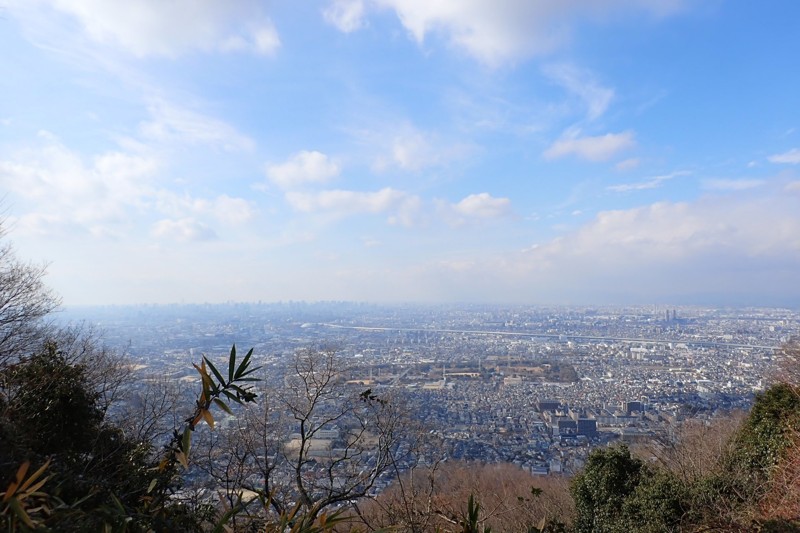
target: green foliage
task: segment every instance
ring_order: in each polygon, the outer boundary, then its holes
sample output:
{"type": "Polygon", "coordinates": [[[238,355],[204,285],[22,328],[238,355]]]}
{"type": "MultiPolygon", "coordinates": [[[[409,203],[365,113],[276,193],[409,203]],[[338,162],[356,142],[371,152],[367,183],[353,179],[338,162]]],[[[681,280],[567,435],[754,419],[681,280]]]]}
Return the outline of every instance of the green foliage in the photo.
{"type": "Polygon", "coordinates": [[[627,446],[620,446],[603,450],[595,450],[589,456],[585,470],[573,480],[572,491],[577,513],[575,527],[576,532],[658,532],[677,531],[686,512],[688,497],[686,487],[669,472],[651,469],[639,459],[632,456],[627,446]]]}
{"type": "Polygon", "coordinates": [[[38,456],[57,454],[63,458],[70,459],[90,448],[97,435],[103,415],[97,407],[98,395],[89,389],[86,380],[86,369],[81,365],[69,365],[53,341],[48,342],[42,352],[9,367],[3,387],[7,390],[8,401],[4,415],[5,421],[13,427],[16,434],[14,440],[17,445],[38,456]]]}
{"type": "Polygon", "coordinates": [[[16,519],[30,528],[32,523],[56,531],[94,530],[102,526],[102,509],[121,501],[134,506],[142,494],[148,466],[147,447],[127,440],[119,429],[105,423],[103,413],[97,404],[98,394],[88,385],[85,366],[68,362],[55,343],[49,341],[41,352],[6,367],[1,385],[4,401],[0,402],[0,480],[16,478],[4,493],[5,503],[4,522],[12,528],[16,519]],[[36,480],[43,472],[44,466],[25,481],[18,481],[25,473],[27,464],[46,465],[48,477],[36,480]]]}
{"type": "Polygon", "coordinates": [[[590,454],[584,471],[574,479],[571,489],[576,506],[575,528],[577,532],[609,532],[624,531],[626,527],[623,506],[626,499],[632,495],[639,484],[644,473],[645,467],[642,461],[631,456],[629,449],[625,445],[604,450],[598,449],[590,454]]]}
{"type": "Polygon", "coordinates": [[[721,527],[730,527],[734,524],[744,523],[744,527],[754,527],[752,521],[758,521],[758,502],[770,489],[773,475],[800,428],[800,395],[795,387],[784,382],[771,387],[756,397],[752,410],[737,433],[733,437],[728,451],[720,460],[718,468],[714,473],[699,481],[692,487],[693,505],[692,513],[698,523],[717,524],[721,527]]]}
{"type": "Polygon", "coordinates": [[[488,527],[480,528],[480,504],[471,493],[469,498],[466,512],[460,524],[462,527],[462,533],[490,533],[492,529],[488,527]]]}
{"type": "Polygon", "coordinates": [[[800,395],[794,387],[784,383],[773,386],[758,396],[749,415],[735,440],[735,446],[732,453],[725,461],[729,467],[750,472],[753,477],[768,479],[772,471],[786,448],[791,442],[790,436],[800,428],[800,395]]]}
{"type": "Polygon", "coordinates": [[[623,508],[624,519],[630,529],[643,533],[658,533],[681,530],[682,522],[689,508],[689,492],[685,484],[672,474],[663,470],[656,470],[646,469],[647,475],[642,476],[641,481],[631,496],[626,499],[623,508]]]}

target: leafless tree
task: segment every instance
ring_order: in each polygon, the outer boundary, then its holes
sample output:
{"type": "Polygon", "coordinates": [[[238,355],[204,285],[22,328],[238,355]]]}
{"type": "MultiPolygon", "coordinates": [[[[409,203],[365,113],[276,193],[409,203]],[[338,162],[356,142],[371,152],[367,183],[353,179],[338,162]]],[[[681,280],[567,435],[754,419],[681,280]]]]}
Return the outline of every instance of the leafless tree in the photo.
{"type": "Polygon", "coordinates": [[[441,439],[428,433],[417,423],[410,424],[400,448],[393,457],[390,471],[394,480],[390,487],[375,497],[365,498],[355,504],[354,508],[355,522],[359,522],[372,531],[392,528],[413,533],[420,533],[431,530],[432,525],[437,521],[437,477],[447,455],[441,439]]]}
{"type": "MultiPolygon", "coordinates": [[[[235,412],[236,418],[229,426],[230,437],[219,436],[215,442],[216,452],[206,452],[208,461],[218,461],[214,472],[205,467],[225,493],[238,498],[243,492],[261,494],[269,507],[258,511],[265,518],[293,514],[298,522],[310,525],[322,515],[366,495],[381,475],[392,467],[393,456],[399,442],[406,434],[407,413],[390,397],[379,396],[361,386],[348,384],[346,363],[332,350],[304,350],[292,357],[281,384],[267,384],[259,394],[259,405],[235,412]]],[[[252,502],[243,513],[253,518],[257,513],[252,502]]]]}
{"type": "Polygon", "coordinates": [[[188,415],[191,411],[191,406],[187,401],[188,395],[186,389],[181,383],[167,377],[158,375],[144,375],[139,378],[136,387],[128,387],[124,395],[125,401],[121,409],[115,416],[118,424],[128,437],[138,442],[155,444],[164,442],[188,415]]]}
{"type": "MultiPolygon", "coordinates": [[[[60,299],[42,282],[46,271],[46,265],[37,265],[21,261],[17,258],[12,246],[8,242],[0,244],[0,365],[3,365],[33,351],[41,345],[41,327],[46,316],[59,307],[60,299]]],[[[5,232],[0,220],[0,239],[4,238],[5,232]]]]}
{"type": "Polygon", "coordinates": [[[116,404],[125,393],[126,387],[131,384],[133,377],[133,367],[130,360],[122,353],[104,344],[102,332],[84,322],[63,327],[56,328],[52,326],[44,327],[41,334],[43,338],[56,344],[60,352],[69,364],[82,364],[85,368],[89,387],[98,394],[98,406],[105,414],[112,405],[116,404]]]}
{"type": "Polygon", "coordinates": [[[744,412],[733,412],[728,416],[708,421],[696,419],[685,420],[676,426],[670,427],[668,433],[658,441],[635,448],[634,452],[641,456],[646,460],[655,461],[687,483],[692,483],[714,472],[718,467],[720,458],[724,456],[733,444],[731,439],[740,426],[745,417],[744,412]]]}
{"type": "Polygon", "coordinates": [[[527,531],[533,526],[539,529],[559,523],[570,523],[575,509],[568,491],[568,479],[555,477],[537,477],[513,464],[489,464],[448,461],[432,465],[430,469],[418,468],[405,473],[388,489],[366,504],[359,506],[360,516],[370,530],[382,530],[395,527],[400,531],[423,532],[436,530],[450,531],[463,520],[464,510],[471,495],[477,498],[481,508],[479,525],[499,531],[527,531]],[[409,490],[414,485],[419,490],[409,490]]]}
{"type": "Polygon", "coordinates": [[[800,339],[796,339],[786,344],[777,352],[778,362],[775,380],[782,382],[787,383],[800,393],[800,339]]]}

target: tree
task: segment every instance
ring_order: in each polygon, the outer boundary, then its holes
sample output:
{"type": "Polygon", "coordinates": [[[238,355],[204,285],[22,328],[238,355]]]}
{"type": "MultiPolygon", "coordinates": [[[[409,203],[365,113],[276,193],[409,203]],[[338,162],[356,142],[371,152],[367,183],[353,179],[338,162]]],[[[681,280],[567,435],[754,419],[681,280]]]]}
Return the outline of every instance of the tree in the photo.
{"type": "Polygon", "coordinates": [[[101,395],[90,386],[85,365],[70,363],[54,342],[48,342],[41,351],[7,366],[2,376],[0,408],[0,479],[9,479],[25,464],[41,465],[48,464],[45,489],[50,507],[39,507],[40,512],[46,509],[44,525],[58,531],[101,529],[103,522],[104,508],[116,505],[135,507],[146,491],[148,477],[148,449],[126,438],[118,428],[104,422],[104,413],[98,403],[101,395]]]}
{"type": "Polygon", "coordinates": [[[564,478],[535,476],[514,464],[490,464],[447,461],[432,464],[428,469],[420,467],[401,474],[393,484],[383,492],[364,504],[359,503],[360,517],[371,530],[395,527],[402,531],[421,532],[450,528],[454,525],[465,522],[495,531],[560,531],[564,523],[571,521],[573,512],[571,499],[564,478]],[[470,497],[474,497],[471,514],[469,503],[470,497]],[[478,502],[480,513],[475,512],[478,502]]]}
{"type": "Polygon", "coordinates": [[[307,527],[332,510],[367,494],[381,475],[390,468],[397,445],[405,435],[406,413],[393,399],[378,396],[346,382],[347,368],[334,350],[303,350],[293,356],[280,383],[267,384],[260,392],[261,402],[236,419],[229,435],[218,434],[205,440],[206,449],[197,453],[205,457],[203,469],[215,479],[218,487],[222,488],[231,505],[240,504],[243,492],[260,495],[267,509],[258,509],[257,498],[245,503],[245,514],[254,520],[290,516],[298,527],[307,527]]]}
{"type": "MultiPolygon", "coordinates": [[[[8,242],[0,244],[0,369],[8,362],[22,354],[31,353],[42,343],[41,327],[46,316],[58,307],[60,300],[42,281],[46,271],[46,266],[23,262],[17,258],[12,246],[8,242]]],[[[4,238],[6,232],[0,219],[0,239],[4,238]]]]}
{"type": "Polygon", "coordinates": [[[572,492],[576,508],[575,528],[577,532],[606,532],[625,531],[626,527],[622,510],[626,499],[632,495],[645,473],[645,466],[642,461],[632,456],[627,446],[619,446],[605,450],[599,449],[592,452],[589,456],[584,471],[574,478],[572,492]]]}
{"type": "Polygon", "coordinates": [[[658,440],[636,448],[636,452],[647,459],[653,461],[673,474],[687,485],[695,482],[714,473],[718,467],[719,459],[730,452],[733,437],[745,418],[745,414],[741,412],[733,412],[722,418],[716,418],[710,421],[695,419],[689,419],[669,428],[668,433],[658,440]]]}

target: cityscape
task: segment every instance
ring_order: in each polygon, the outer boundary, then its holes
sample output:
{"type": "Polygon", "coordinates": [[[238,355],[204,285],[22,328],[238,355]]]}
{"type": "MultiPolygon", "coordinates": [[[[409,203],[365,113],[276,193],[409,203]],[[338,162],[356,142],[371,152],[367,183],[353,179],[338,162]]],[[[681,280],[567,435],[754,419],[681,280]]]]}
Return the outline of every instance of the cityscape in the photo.
{"type": "MultiPolygon", "coordinates": [[[[687,420],[710,421],[749,409],[755,394],[765,389],[775,375],[783,345],[800,334],[800,312],[787,309],[749,308],[743,309],[655,306],[619,307],[558,307],[470,305],[431,306],[291,302],[287,303],[149,306],[114,306],[67,309],[58,320],[85,322],[101,331],[107,344],[123,351],[136,368],[138,386],[143,387],[155,376],[188,385],[188,396],[196,396],[200,378],[192,366],[204,356],[219,362],[234,344],[241,350],[254,349],[253,361],[262,368],[263,389],[281,388],[294,354],[306,350],[335,352],[346,387],[358,392],[368,390],[378,397],[400,398],[423,430],[441,441],[445,459],[515,464],[534,475],[572,475],[580,471],[590,450],[613,443],[652,443],[662,440],[687,420]]],[[[334,423],[313,438],[312,453],[332,454],[340,430],[334,423]]],[[[371,494],[378,494],[394,479],[388,474],[375,481],[371,494]]],[[[289,427],[280,437],[287,448],[296,436],[289,427]]],[[[222,427],[234,417],[220,413],[222,427]]]]}

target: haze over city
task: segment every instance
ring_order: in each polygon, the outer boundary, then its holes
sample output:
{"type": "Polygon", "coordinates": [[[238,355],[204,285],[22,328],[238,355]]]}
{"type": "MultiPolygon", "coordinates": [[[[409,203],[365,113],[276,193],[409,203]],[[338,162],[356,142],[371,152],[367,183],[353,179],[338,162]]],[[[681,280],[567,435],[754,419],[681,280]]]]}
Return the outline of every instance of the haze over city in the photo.
{"type": "Polygon", "coordinates": [[[0,8],[0,176],[4,224],[20,258],[49,263],[46,282],[71,305],[290,300],[453,301],[564,304],[674,303],[797,307],[800,297],[800,107],[797,93],[800,7],[796,2],[641,0],[568,1],[350,0],[304,2],[104,2],[96,0],[12,0],[0,8]]]}

